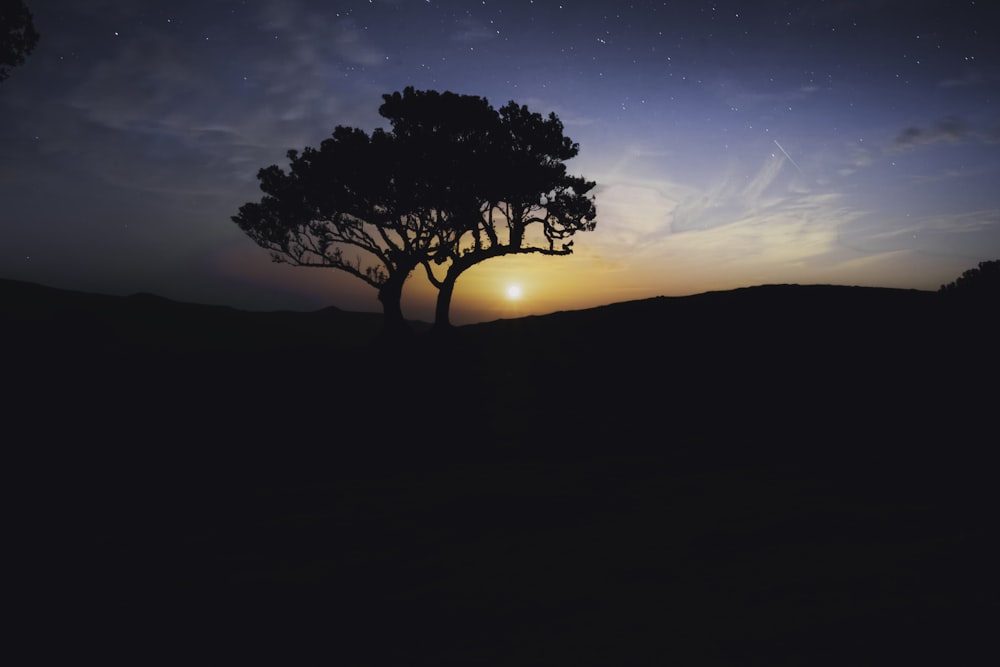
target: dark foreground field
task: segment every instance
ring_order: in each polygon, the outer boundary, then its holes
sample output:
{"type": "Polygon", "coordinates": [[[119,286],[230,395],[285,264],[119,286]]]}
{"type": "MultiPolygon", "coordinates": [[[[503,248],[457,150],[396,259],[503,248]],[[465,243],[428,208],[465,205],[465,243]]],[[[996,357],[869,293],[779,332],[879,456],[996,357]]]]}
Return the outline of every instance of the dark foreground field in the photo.
{"type": "Polygon", "coordinates": [[[153,296],[103,297],[0,281],[4,368],[4,449],[9,483],[8,604],[18,618],[8,629],[44,665],[57,655],[109,663],[337,665],[730,665],[993,664],[996,654],[995,508],[997,384],[996,326],[985,304],[955,303],[928,292],[832,287],[769,286],[680,298],[664,298],[459,328],[450,335],[380,341],[378,317],[334,311],[264,314],[174,303],[153,296]]]}

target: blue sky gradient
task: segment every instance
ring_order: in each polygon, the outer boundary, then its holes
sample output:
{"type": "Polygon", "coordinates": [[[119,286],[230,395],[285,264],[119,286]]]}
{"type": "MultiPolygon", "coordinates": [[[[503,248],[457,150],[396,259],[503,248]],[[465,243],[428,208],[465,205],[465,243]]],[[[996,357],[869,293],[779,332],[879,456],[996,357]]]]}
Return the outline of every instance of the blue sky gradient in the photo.
{"type": "MultiPolygon", "coordinates": [[[[582,152],[568,164],[570,172],[597,181],[598,228],[576,238],[574,256],[555,258],[499,258],[470,271],[458,282],[452,314],[457,323],[766,283],[838,283],[934,289],[984,260],[1000,258],[1000,54],[995,33],[999,9],[986,2],[827,1],[794,2],[491,2],[270,0],[178,2],[107,0],[83,3],[29,0],[41,41],[33,54],[0,85],[0,276],[68,288],[121,294],[148,291],[176,299],[256,309],[311,309],[331,305],[353,310],[380,310],[374,291],[344,273],[276,265],[229,220],[242,203],[259,198],[255,172],[267,164],[284,164],[287,149],[318,145],[337,126],[386,127],[377,111],[382,95],[410,86],[484,96],[496,107],[512,99],[542,113],[555,112],[582,152]],[[516,304],[503,297],[512,282],[522,285],[523,296],[516,304]]],[[[414,274],[404,293],[404,310],[409,317],[430,319],[433,295],[425,280],[414,274]]]]}

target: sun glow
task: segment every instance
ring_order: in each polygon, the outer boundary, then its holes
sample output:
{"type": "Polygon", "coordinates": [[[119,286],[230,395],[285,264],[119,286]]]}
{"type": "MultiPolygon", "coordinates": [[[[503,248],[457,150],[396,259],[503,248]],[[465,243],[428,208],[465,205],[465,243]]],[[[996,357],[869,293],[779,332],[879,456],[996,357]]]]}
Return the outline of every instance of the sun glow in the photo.
{"type": "Polygon", "coordinates": [[[519,300],[522,296],[522,289],[520,285],[512,284],[507,286],[505,293],[507,299],[512,300],[519,300]]]}

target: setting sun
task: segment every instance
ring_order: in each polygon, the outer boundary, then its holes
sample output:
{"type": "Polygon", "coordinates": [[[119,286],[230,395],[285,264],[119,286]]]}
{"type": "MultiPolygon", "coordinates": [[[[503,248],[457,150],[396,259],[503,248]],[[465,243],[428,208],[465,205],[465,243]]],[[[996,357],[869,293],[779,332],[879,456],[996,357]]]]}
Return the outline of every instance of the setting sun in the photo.
{"type": "Polygon", "coordinates": [[[506,295],[507,299],[512,300],[519,300],[522,296],[522,289],[520,285],[512,284],[506,288],[506,295]]]}

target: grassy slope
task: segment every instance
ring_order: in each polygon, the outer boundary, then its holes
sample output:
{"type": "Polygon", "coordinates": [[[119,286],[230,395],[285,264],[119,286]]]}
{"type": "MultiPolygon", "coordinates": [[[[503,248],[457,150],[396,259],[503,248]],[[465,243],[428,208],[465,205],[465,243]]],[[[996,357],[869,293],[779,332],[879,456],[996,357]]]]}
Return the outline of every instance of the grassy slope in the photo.
{"type": "Polygon", "coordinates": [[[378,319],[338,312],[256,314],[142,298],[75,295],[0,282],[9,382],[20,391],[8,417],[23,480],[18,497],[36,576],[30,608],[37,618],[113,654],[138,649],[144,661],[189,646],[197,635],[216,640],[224,657],[317,656],[323,664],[879,664],[934,658],[960,662],[988,629],[979,609],[990,600],[991,421],[997,364],[986,315],[944,303],[933,293],[824,286],[772,286],[678,298],[662,298],[459,328],[451,336],[390,343],[368,342],[378,319]]]}

